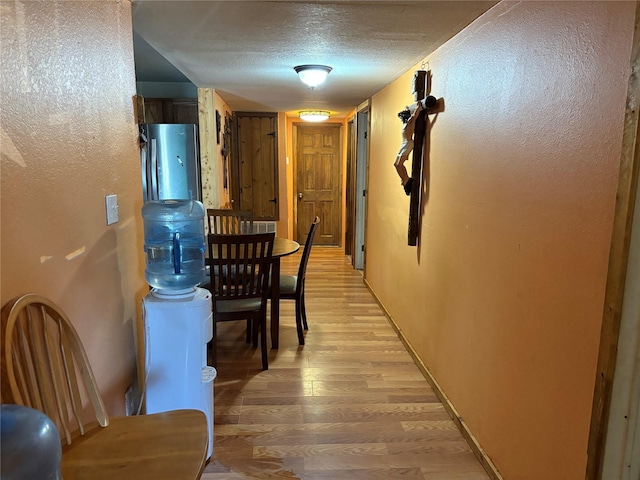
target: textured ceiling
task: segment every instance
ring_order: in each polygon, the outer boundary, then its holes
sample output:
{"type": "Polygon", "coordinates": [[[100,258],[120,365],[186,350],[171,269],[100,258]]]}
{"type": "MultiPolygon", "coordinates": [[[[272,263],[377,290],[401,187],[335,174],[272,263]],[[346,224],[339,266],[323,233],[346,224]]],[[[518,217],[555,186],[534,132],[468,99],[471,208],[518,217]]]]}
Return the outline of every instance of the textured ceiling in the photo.
{"type": "Polygon", "coordinates": [[[492,1],[295,1],[206,1],[132,0],[137,81],[189,81],[198,87],[215,88],[234,111],[283,111],[294,114],[301,109],[329,109],[335,117],[341,117],[423,59],[496,3],[492,1]],[[325,64],[333,68],[325,84],[312,91],[299,81],[293,67],[301,64],[325,64]]]}

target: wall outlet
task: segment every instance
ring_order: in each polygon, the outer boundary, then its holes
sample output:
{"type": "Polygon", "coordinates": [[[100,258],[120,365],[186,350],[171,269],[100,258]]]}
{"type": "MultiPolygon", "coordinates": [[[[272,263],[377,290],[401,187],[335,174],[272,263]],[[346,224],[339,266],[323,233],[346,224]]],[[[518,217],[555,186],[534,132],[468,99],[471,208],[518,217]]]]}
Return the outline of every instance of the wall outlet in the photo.
{"type": "Polygon", "coordinates": [[[106,214],[107,226],[118,222],[119,218],[118,213],[118,206],[117,195],[113,194],[105,196],[106,206],[106,214]]]}

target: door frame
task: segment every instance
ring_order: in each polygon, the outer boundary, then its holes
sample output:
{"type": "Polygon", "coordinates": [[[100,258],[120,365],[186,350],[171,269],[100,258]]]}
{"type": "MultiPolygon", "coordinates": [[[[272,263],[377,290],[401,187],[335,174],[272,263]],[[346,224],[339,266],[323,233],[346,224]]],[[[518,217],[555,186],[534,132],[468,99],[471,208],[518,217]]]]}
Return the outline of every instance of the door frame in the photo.
{"type": "MultiPolygon", "coordinates": [[[[614,382],[630,372],[616,369],[619,346],[623,346],[619,339],[622,326],[628,328],[626,317],[623,317],[623,308],[631,296],[625,289],[628,277],[629,255],[634,225],[634,211],[638,189],[638,180],[640,168],[640,113],[636,107],[636,95],[640,82],[636,73],[640,67],[640,4],[636,2],[635,27],[629,67],[629,78],[617,190],[609,257],[599,349],[592,407],[592,412],[587,451],[587,459],[586,480],[597,480],[603,478],[603,467],[606,461],[618,462],[623,460],[624,452],[607,450],[607,446],[619,441],[626,445],[637,440],[623,429],[614,427],[611,422],[614,416],[625,415],[624,409],[617,408],[617,403],[612,404],[613,395],[627,395],[630,400],[634,392],[614,391],[614,382]]],[[[631,322],[640,323],[636,317],[631,322]]],[[[633,238],[637,243],[637,231],[633,238]]],[[[640,374],[635,371],[636,380],[640,374]]],[[[635,228],[640,228],[636,221],[635,228]]]]}
{"type": "MultiPolygon", "coordinates": [[[[605,442],[603,453],[602,479],[614,478],[622,480],[640,479],[640,431],[640,297],[638,293],[640,289],[640,239],[640,185],[636,179],[635,202],[628,259],[626,265],[626,275],[620,315],[620,331],[617,342],[616,366],[614,371],[605,442]]],[[[638,155],[638,142],[636,138],[636,158],[638,155]]]]}
{"type": "Polygon", "coordinates": [[[359,105],[356,112],[355,122],[356,136],[356,150],[355,199],[355,216],[354,243],[352,263],[355,270],[365,270],[365,265],[366,247],[365,243],[366,237],[366,224],[368,181],[369,149],[369,138],[368,133],[370,129],[369,100],[359,105]]]}

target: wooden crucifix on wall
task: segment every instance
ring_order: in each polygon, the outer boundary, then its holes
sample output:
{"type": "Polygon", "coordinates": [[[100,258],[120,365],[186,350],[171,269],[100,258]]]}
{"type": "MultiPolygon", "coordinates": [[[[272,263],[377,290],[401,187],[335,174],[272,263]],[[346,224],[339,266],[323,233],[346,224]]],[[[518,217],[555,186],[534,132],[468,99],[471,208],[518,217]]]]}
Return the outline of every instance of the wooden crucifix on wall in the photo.
{"type": "Polygon", "coordinates": [[[410,196],[408,239],[408,245],[416,247],[419,230],[419,218],[423,155],[424,142],[427,129],[427,116],[437,103],[436,98],[430,95],[426,96],[427,86],[427,71],[421,70],[415,72],[413,85],[414,103],[397,114],[403,123],[402,132],[402,143],[394,164],[397,172],[401,179],[405,193],[410,196]],[[413,154],[411,176],[408,175],[407,170],[404,165],[412,150],[413,154]]]}

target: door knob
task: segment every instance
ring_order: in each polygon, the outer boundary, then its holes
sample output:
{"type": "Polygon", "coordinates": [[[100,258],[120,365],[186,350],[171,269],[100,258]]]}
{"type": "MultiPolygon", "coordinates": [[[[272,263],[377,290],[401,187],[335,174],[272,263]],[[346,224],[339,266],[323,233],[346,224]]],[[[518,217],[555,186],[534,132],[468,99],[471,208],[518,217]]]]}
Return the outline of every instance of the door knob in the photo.
{"type": "Polygon", "coordinates": [[[301,200],[303,199],[303,194],[304,193],[300,192],[298,194],[298,199],[301,200]]]}

